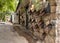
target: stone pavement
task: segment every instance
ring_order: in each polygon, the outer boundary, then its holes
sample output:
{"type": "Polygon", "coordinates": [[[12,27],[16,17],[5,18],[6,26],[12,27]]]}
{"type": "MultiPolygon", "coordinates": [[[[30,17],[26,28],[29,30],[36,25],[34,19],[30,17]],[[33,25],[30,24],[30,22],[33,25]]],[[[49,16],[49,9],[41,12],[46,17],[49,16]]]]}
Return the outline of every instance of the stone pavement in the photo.
{"type": "Polygon", "coordinates": [[[17,32],[17,34],[18,32],[20,36],[24,36],[28,41],[30,43],[55,43],[55,28],[53,28],[50,32],[45,38],[46,39],[42,41],[38,39],[34,39],[37,37],[35,37],[31,34],[28,33],[31,33],[26,30],[24,31],[23,29],[25,28],[19,25],[15,25],[14,28],[17,32]],[[23,30],[23,31],[22,32],[22,30],[23,30]]]}
{"type": "Polygon", "coordinates": [[[14,30],[12,25],[6,24],[0,24],[0,43],[54,43],[54,41],[51,41],[49,42],[50,39],[53,40],[49,35],[47,37],[46,35],[45,41],[41,42],[40,40],[34,40],[30,35],[25,32],[21,31],[23,30],[18,30],[20,28],[15,28],[18,29],[16,31],[14,30]],[[18,31],[18,32],[17,33],[17,31],[18,31]],[[19,34],[18,35],[18,33],[19,33],[19,34]],[[47,40],[46,41],[46,39],[47,39],[47,40]],[[49,40],[48,41],[48,39],[49,39],[49,40]]]}
{"type": "Polygon", "coordinates": [[[12,25],[0,24],[0,43],[28,43],[28,42],[25,37],[21,36],[18,35],[18,33],[13,31],[13,29],[12,25]]]}

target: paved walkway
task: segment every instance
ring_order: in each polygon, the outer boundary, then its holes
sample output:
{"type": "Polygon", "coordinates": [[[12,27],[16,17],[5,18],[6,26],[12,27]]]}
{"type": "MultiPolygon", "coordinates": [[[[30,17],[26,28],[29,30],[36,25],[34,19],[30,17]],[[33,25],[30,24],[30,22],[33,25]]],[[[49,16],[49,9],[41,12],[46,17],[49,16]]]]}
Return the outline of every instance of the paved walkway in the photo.
{"type": "MultiPolygon", "coordinates": [[[[5,24],[0,24],[0,43],[37,43],[41,43],[41,41],[37,40],[39,41],[35,42],[37,41],[35,40],[31,37],[29,37],[31,36],[26,34],[28,33],[26,33],[21,30],[19,31],[17,32],[15,31],[14,30],[12,26],[13,25],[5,24]],[[18,32],[20,33],[18,35],[18,32]]],[[[51,38],[51,40],[53,39],[52,38],[48,36],[47,35],[48,39],[46,41],[51,38]]],[[[50,43],[54,42],[53,41],[51,42],[50,40],[50,43]]],[[[49,42],[45,42],[48,43],[49,43],[49,42]]],[[[17,27],[17,29],[18,29],[18,28],[17,27]]],[[[43,41],[43,43],[44,43],[44,42],[43,41]]]]}
{"type": "Polygon", "coordinates": [[[18,35],[17,32],[13,32],[13,28],[12,25],[0,24],[0,43],[28,43],[28,42],[25,37],[21,36],[18,35]]]}

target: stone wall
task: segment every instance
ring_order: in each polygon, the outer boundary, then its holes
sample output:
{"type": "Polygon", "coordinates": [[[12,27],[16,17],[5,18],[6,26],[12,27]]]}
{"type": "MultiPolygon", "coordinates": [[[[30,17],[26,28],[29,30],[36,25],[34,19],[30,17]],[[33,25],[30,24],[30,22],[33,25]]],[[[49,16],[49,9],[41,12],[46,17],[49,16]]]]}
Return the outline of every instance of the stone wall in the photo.
{"type": "Polygon", "coordinates": [[[60,0],[56,0],[57,4],[56,11],[57,18],[56,23],[57,21],[56,26],[56,43],[60,43],[60,0]]]}
{"type": "Polygon", "coordinates": [[[22,25],[22,27],[26,27],[26,25],[28,23],[28,29],[33,35],[36,36],[36,37],[38,40],[44,41],[45,43],[55,43],[55,24],[52,24],[52,22],[56,19],[56,2],[54,0],[50,0],[50,6],[51,6],[51,13],[45,13],[44,12],[40,14],[40,11],[37,12],[28,12],[24,6],[20,7],[19,13],[20,12],[19,14],[20,14],[20,25],[22,25]],[[49,42],[49,41],[51,41],[49,42]],[[43,15],[43,16],[42,15],[43,15]],[[28,18],[28,19],[27,18],[28,18]],[[27,20],[26,19],[27,19],[27,20]],[[53,25],[53,26],[52,26],[53,25]]]}

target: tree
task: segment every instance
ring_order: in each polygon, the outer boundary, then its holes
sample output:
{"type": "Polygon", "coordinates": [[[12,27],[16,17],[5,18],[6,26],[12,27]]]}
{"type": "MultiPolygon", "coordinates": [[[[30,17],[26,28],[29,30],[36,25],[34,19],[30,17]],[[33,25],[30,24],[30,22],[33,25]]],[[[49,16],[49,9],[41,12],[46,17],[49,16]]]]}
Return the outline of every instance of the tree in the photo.
{"type": "Polygon", "coordinates": [[[0,12],[4,12],[8,10],[9,11],[15,11],[15,10],[17,6],[17,2],[19,1],[15,0],[0,0],[0,12]]]}
{"type": "Polygon", "coordinates": [[[15,11],[18,3],[18,0],[0,0],[0,18],[1,20],[3,16],[4,17],[7,13],[7,12],[11,12],[10,13],[15,11]]]}

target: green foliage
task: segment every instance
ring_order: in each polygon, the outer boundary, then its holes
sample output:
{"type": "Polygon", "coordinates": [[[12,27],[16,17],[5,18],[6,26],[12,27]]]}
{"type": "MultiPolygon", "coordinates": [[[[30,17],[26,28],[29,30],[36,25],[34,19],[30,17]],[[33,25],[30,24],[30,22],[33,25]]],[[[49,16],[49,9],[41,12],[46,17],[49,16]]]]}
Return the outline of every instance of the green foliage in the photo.
{"type": "Polygon", "coordinates": [[[40,10],[41,9],[43,5],[42,6],[42,1],[38,0],[32,0],[32,4],[34,5],[36,11],[40,10]]]}
{"type": "Polygon", "coordinates": [[[13,13],[16,9],[18,2],[17,0],[0,0],[0,19],[4,20],[5,16],[6,15],[11,13],[12,11],[13,13]],[[10,13],[9,13],[9,12],[10,12],[10,13]]]}
{"type": "Polygon", "coordinates": [[[15,11],[17,4],[17,0],[0,0],[0,12],[4,12],[8,10],[11,11],[15,11]]]}
{"type": "Polygon", "coordinates": [[[5,14],[4,13],[0,13],[0,20],[6,21],[5,20],[5,14]]]}

